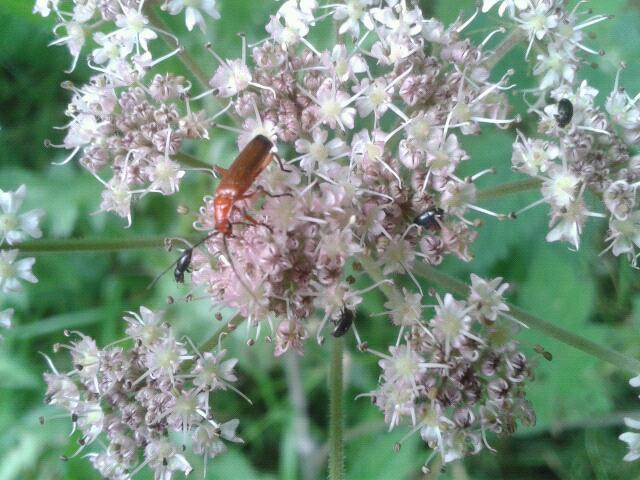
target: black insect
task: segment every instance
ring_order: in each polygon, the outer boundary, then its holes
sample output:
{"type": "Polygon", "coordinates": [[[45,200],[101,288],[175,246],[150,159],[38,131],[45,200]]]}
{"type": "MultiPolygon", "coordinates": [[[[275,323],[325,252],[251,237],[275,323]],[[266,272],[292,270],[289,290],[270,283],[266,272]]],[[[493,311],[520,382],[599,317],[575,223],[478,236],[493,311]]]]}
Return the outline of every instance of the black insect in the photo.
{"type": "Polygon", "coordinates": [[[421,226],[426,229],[438,229],[440,226],[439,221],[443,219],[445,214],[444,210],[438,207],[432,207],[418,214],[414,219],[413,223],[421,226]]]}
{"type": "Polygon", "coordinates": [[[571,121],[573,114],[573,104],[568,99],[564,98],[558,102],[557,107],[558,112],[555,116],[559,127],[563,128],[568,125],[571,121]]]}
{"type": "Polygon", "coordinates": [[[343,306],[340,317],[335,328],[331,334],[337,339],[347,333],[353,322],[355,316],[353,311],[343,306]]]}
{"type": "Polygon", "coordinates": [[[174,278],[177,283],[184,283],[184,275],[186,271],[190,268],[192,256],[193,249],[188,247],[177,260],[174,272],[174,278]]]}

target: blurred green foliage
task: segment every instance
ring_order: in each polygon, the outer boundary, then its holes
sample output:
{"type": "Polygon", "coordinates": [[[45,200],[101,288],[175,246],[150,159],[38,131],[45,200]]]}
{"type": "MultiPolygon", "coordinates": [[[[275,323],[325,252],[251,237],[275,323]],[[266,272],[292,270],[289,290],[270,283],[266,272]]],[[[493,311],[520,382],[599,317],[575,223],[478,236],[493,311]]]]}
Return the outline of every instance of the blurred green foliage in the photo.
{"type": "MultiPolygon", "coordinates": [[[[39,254],[34,272],[41,281],[10,300],[17,324],[0,348],[0,479],[81,480],[98,478],[87,461],[78,458],[62,463],[58,456],[73,453],[69,420],[52,420],[39,426],[38,417],[55,413],[43,405],[45,363],[38,352],[49,352],[53,343],[64,340],[62,329],[80,329],[105,344],[122,336],[121,313],[145,305],[158,309],[177,288],[168,276],[153,290],[145,289],[150,280],[172,260],[166,253],[152,250],[102,254],[74,253],[39,254]]],[[[62,125],[68,93],[59,87],[65,78],[81,84],[90,73],[81,66],[68,76],[64,71],[71,63],[65,48],[50,47],[52,20],[32,16],[30,0],[1,0],[0,13],[0,189],[13,189],[24,182],[29,188],[26,208],[44,207],[47,213],[43,228],[47,237],[173,235],[188,232],[188,223],[173,213],[177,202],[194,207],[212,187],[209,177],[190,174],[176,200],[150,196],[136,205],[134,226],[123,233],[123,221],[111,215],[90,215],[98,208],[100,187],[94,179],[76,165],[50,166],[62,153],[42,147],[45,138],[61,140],[53,125],[62,125]]],[[[538,414],[538,425],[509,440],[492,439],[497,455],[486,451],[442,472],[442,479],[640,479],[640,466],[621,462],[626,448],[618,439],[624,413],[640,414],[637,396],[627,385],[628,375],[532,331],[523,331],[519,338],[528,349],[539,343],[554,355],[551,363],[529,350],[538,372],[528,391],[538,414]]],[[[640,357],[640,282],[625,260],[597,256],[605,224],[591,221],[579,253],[570,252],[565,245],[546,243],[547,213],[541,206],[514,222],[486,221],[474,248],[475,260],[467,265],[449,258],[443,268],[465,280],[471,271],[484,276],[503,276],[512,286],[512,301],[535,314],[589,338],[640,357]]],[[[297,479],[300,467],[292,449],[296,442],[294,423],[283,366],[263,344],[247,350],[241,333],[226,339],[226,345],[240,360],[240,389],[255,401],[252,407],[231,394],[217,407],[223,417],[239,416],[244,444],[211,463],[207,479],[297,479]]],[[[419,470],[428,453],[416,435],[396,454],[392,447],[407,431],[386,432],[379,412],[355,395],[375,388],[377,377],[376,358],[350,350],[347,371],[347,470],[349,479],[419,479],[419,470]]],[[[628,65],[621,82],[632,93],[640,91],[640,1],[599,0],[589,3],[595,12],[616,15],[613,20],[596,25],[594,43],[608,52],[580,73],[601,91],[600,102],[610,90],[618,63],[623,59],[628,65]]],[[[245,31],[251,41],[263,38],[266,19],[277,3],[220,0],[223,22],[211,22],[206,37],[223,56],[238,56],[240,43],[235,33],[245,31]]],[[[316,347],[311,341],[300,365],[308,404],[312,437],[318,442],[318,458],[326,454],[327,393],[325,384],[328,346],[316,347]]],[[[484,187],[518,178],[509,170],[512,133],[488,129],[489,134],[463,140],[471,155],[473,171],[495,165],[498,174],[481,182],[484,187]]],[[[201,342],[217,329],[204,301],[167,306],[167,319],[180,331],[201,342]]],[[[371,293],[358,315],[359,328],[371,345],[383,350],[395,334],[373,315],[381,310],[384,299],[371,293]]],[[[473,1],[423,1],[425,10],[446,21],[454,20],[461,8],[472,9],[473,1]]],[[[210,143],[194,153],[210,162],[226,159],[233,139],[218,131],[210,143]]],[[[513,67],[518,73],[514,79],[524,87],[531,85],[521,48],[510,53],[495,70],[513,67]]],[[[508,212],[527,204],[536,194],[524,193],[486,202],[486,207],[508,212]]],[[[206,39],[196,34],[184,38],[205,71],[211,72],[215,64],[201,46],[206,39]]],[[[478,18],[474,35],[481,39],[497,19],[478,18]]],[[[185,32],[182,16],[168,20],[177,32],[185,32]]],[[[317,45],[330,45],[330,34],[311,37],[317,45]]],[[[520,128],[530,132],[535,123],[526,118],[520,128]]],[[[182,66],[173,60],[165,68],[180,72],[182,66]]],[[[9,300],[0,298],[0,309],[9,307],[9,300]]]]}

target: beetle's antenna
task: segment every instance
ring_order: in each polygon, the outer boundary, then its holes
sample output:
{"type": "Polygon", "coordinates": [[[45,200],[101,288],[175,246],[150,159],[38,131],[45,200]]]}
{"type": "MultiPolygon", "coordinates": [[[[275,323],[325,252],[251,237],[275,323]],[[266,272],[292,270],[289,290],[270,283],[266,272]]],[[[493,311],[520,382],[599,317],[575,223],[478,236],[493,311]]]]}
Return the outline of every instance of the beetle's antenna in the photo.
{"type": "Polygon", "coordinates": [[[240,275],[236,268],[232,258],[229,251],[227,241],[227,236],[223,234],[223,239],[224,253],[228,259],[230,266],[234,272],[238,279],[241,284],[254,299],[259,303],[259,302],[252,289],[251,289],[240,275]]]}

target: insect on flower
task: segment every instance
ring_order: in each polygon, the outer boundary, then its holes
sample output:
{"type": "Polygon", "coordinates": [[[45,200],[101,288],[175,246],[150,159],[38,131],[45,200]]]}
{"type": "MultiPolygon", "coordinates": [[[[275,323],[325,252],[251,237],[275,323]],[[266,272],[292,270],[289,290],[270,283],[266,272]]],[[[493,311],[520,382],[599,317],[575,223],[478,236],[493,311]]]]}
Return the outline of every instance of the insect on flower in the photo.
{"type": "Polygon", "coordinates": [[[175,265],[174,276],[176,283],[184,283],[184,275],[190,268],[193,250],[193,247],[185,250],[178,259],[175,265]]]}
{"type": "Polygon", "coordinates": [[[355,316],[353,311],[343,306],[340,317],[337,322],[336,326],[332,333],[332,334],[336,339],[346,334],[350,328],[353,322],[355,316]]]}
{"type": "Polygon", "coordinates": [[[422,227],[426,229],[430,229],[437,230],[440,226],[440,222],[443,218],[445,213],[444,210],[438,207],[431,207],[417,215],[413,221],[413,223],[422,227]]]}
{"type": "MultiPolygon", "coordinates": [[[[274,144],[263,135],[256,135],[242,150],[228,169],[216,167],[216,171],[221,174],[221,179],[214,197],[214,215],[215,229],[226,236],[231,234],[231,223],[229,218],[236,202],[249,198],[259,192],[264,193],[269,196],[275,197],[289,194],[276,195],[265,192],[260,186],[254,192],[246,193],[256,179],[269,164],[274,157],[283,171],[291,171],[285,169],[279,156],[273,150],[274,144]]],[[[247,214],[243,213],[244,218],[255,225],[259,223],[247,214]]]]}
{"type": "Polygon", "coordinates": [[[558,102],[557,107],[558,112],[555,116],[559,127],[563,128],[569,124],[573,116],[573,104],[568,99],[564,98],[558,102]]]}

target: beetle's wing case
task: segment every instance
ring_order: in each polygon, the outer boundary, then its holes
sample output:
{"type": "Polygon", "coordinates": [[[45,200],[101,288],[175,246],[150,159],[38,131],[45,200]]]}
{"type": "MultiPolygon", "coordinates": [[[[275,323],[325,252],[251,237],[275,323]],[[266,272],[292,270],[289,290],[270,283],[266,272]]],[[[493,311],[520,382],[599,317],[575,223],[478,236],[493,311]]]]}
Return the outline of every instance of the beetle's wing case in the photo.
{"type": "Polygon", "coordinates": [[[271,160],[271,151],[274,145],[269,139],[262,135],[257,135],[241,151],[232,164],[222,177],[218,190],[224,190],[230,187],[240,193],[244,193],[253,183],[259,174],[267,167],[271,160]]]}

